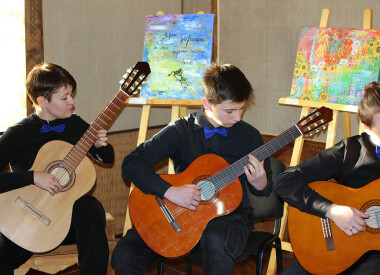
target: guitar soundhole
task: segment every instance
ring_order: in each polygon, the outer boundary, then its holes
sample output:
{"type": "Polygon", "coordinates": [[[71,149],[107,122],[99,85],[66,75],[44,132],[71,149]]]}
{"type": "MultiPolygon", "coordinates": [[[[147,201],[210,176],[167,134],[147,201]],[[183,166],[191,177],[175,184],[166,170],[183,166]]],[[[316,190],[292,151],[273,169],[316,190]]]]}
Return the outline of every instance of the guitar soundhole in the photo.
{"type": "Polygon", "coordinates": [[[198,182],[198,184],[197,185],[201,187],[201,200],[200,204],[206,205],[207,204],[211,204],[216,201],[218,196],[219,192],[216,193],[214,184],[210,181],[206,180],[205,180],[198,182]]]}
{"type": "Polygon", "coordinates": [[[61,166],[61,161],[58,160],[53,162],[46,168],[46,172],[53,175],[57,178],[59,182],[62,187],[62,192],[66,191],[67,190],[74,184],[75,180],[75,172],[73,173],[64,167],[61,166]]]}
{"type": "Polygon", "coordinates": [[[380,232],[380,200],[376,199],[377,200],[372,200],[365,203],[361,209],[361,211],[371,216],[367,219],[365,219],[367,226],[366,231],[370,232],[371,233],[379,234],[380,232]]]}

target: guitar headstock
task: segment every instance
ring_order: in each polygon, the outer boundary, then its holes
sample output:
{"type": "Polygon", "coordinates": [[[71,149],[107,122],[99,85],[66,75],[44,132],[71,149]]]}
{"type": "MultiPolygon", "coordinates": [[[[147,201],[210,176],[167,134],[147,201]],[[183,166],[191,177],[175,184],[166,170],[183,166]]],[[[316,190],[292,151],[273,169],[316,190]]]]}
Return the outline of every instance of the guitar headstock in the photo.
{"type": "Polygon", "coordinates": [[[326,124],[332,121],[333,115],[333,111],[330,109],[326,107],[320,107],[320,108],[309,114],[305,117],[303,118],[296,124],[300,131],[305,135],[312,135],[322,130],[326,129],[326,124]]]}
{"type": "Polygon", "coordinates": [[[150,63],[138,61],[133,68],[128,69],[126,74],[123,75],[123,79],[120,81],[121,87],[120,85],[120,90],[121,90],[128,94],[129,96],[138,93],[142,86],[141,86],[146,80],[151,71],[150,68],[149,64],[150,63]]]}

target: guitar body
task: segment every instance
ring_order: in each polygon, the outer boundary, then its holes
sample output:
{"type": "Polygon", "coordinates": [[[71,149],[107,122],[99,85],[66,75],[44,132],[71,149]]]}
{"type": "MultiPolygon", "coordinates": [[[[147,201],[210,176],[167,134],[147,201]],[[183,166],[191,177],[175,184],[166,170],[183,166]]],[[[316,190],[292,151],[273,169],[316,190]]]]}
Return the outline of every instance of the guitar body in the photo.
{"type": "MultiPolygon", "coordinates": [[[[175,218],[181,230],[177,233],[170,224],[168,220],[159,206],[155,196],[151,195],[146,195],[135,187],[131,193],[129,201],[130,207],[130,212],[133,223],[139,234],[147,245],[158,254],[167,257],[176,257],[184,255],[192,249],[198,242],[208,222],[214,218],[228,214],[235,210],[240,204],[242,197],[242,189],[239,179],[235,180],[214,194],[212,198],[202,201],[195,211],[192,211],[178,206],[165,199],[163,200],[166,204],[175,218]]],[[[189,167],[184,172],[174,175],[161,175],[162,178],[174,186],[181,186],[187,184],[196,184],[230,165],[222,158],[213,154],[206,154],[195,159],[189,167]]]]}
{"type": "Polygon", "coordinates": [[[342,272],[353,264],[366,252],[372,250],[380,250],[380,224],[376,219],[380,213],[380,178],[361,188],[355,189],[347,187],[331,182],[326,182],[322,181],[309,183],[309,186],[318,193],[337,204],[351,206],[371,215],[370,219],[366,219],[367,225],[366,231],[361,232],[353,236],[349,236],[338,228],[335,223],[327,219],[331,228],[333,247],[328,250],[324,235],[320,217],[319,217],[302,212],[295,208],[289,207],[288,227],[291,244],[296,257],[300,264],[309,272],[313,274],[336,274],[342,272]]]}
{"type": "MultiPolygon", "coordinates": [[[[40,188],[35,185],[31,185],[0,194],[0,204],[2,208],[0,212],[0,232],[16,244],[28,250],[36,253],[43,252],[53,249],[59,245],[65,238],[70,228],[73,205],[76,200],[91,190],[95,182],[96,176],[95,169],[91,161],[88,157],[84,157],[75,170],[75,180],[70,188],[65,191],[52,196],[49,192],[40,188]],[[30,207],[22,207],[26,204],[30,205],[30,207]],[[36,212],[30,209],[33,208],[41,213],[36,212]]],[[[58,160],[62,160],[74,146],[64,141],[55,140],[47,143],[39,150],[31,170],[40,171],[44,171],[49,165],[58,160]]]]}

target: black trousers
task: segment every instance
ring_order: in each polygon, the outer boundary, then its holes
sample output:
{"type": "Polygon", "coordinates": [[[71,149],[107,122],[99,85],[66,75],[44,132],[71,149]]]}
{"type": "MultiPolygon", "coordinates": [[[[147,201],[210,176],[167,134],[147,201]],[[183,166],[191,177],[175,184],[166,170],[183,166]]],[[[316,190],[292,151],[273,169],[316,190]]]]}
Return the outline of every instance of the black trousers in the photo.
{"type": "MultiPolygon", "coordinates": [[[[370,275],[376,275],[380,274],[380,251],[369,251],[363,255],[360,259],[349,268],[339,275],[363,275],[361,274],[370,275]]],[[[296,259],[280,274],[283,275],[307,275],[312,274],[303,269],[303,268],[296,259]]],[[[322,266],[325,263],[321,263],[322,266]]],[[[318,261],[318,259],[315,260],[318,261]]]]}
{"type": "MultiPolygon", "coordinates": [[[[78,258],[81,274],[86,275],[105,275],[107,272],[108,258],[109,252],[108,247],[108,243],[105,231],[105,212],[101,203],[95,198],[91,196],[83,196],[74,203],[71,226],[68,234],[62,244],[71,244],[76,243],[78,250],[78,258]]],[[[4,275],[13,274],[14,269],[16,269],[28,260],[34,254],[11,242],[4,235],[0,234],[0,274],[4,275]]]]}
{"type": "MultiPolygon", "coordinates": [[[[199,253],[202,260],[204,274],[233,274],[236,257],[240,256],[246,246],[247,240],[253,226],[253,215],[240,211],[232,214],[216,218],[210,221],[203,232],[202,236],[197,246],[193,249],[192,253],[199,253]]],[[[147,269],[163,258],[148,247],[140,237],[135,229],[130,229],[127,233],[118,243],[112,254],[111,263],[116,272],[116,275],[133,274],[148,274],[147,269]]]]}

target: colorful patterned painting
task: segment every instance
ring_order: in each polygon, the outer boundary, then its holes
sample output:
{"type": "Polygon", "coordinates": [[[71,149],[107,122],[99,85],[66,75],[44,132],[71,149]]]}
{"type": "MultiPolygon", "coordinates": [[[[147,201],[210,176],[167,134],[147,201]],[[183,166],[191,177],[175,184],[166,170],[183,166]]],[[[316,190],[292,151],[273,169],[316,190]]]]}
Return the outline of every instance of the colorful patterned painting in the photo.
{"type": "Polygon", "coordinates": [[[194,100],[202,98],[202,79],[205,69],[211,64],[213,33],[214,15],[210,14],[188,14],[184,15],[148,15],[146,19],[146,25],[143,61],[149,62],[151,69],[151,73],[146,84],[143,86],[140,97],[144,98],[167,99],[185,99],[194,100]]]}
{"type": "Polygon", "coordinates": [[[367,30],[331,28],[305,27],[301,29],[292,84],[290,97],[305,100],[351,105],[357,105],[359,100],[364,96],[364,86],[373,81],[378,81],[379,77],[380,59],[380,30],[367,30]]]}

